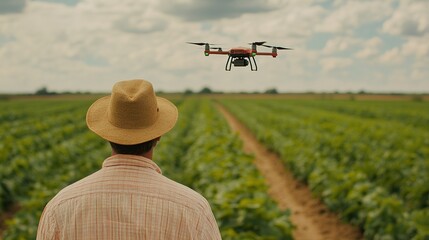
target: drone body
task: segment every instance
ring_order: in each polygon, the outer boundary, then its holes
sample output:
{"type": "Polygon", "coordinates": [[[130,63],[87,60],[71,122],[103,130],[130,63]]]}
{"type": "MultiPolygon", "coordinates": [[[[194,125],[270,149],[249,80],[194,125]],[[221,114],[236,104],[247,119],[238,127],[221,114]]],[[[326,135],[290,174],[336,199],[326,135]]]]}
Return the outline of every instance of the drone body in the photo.
{"type": "Polygon", "coordinates": [[[205,56],[209,56],[210,54],[225,55],[229,55],[225,66],[225,71],[230,71],[232,64],[236,67],[246,67],[250,64],[251,71],[257,71],[257,66],[256,61],[254,57],[258,55],[272,56],[273,58],[277,57],[277,50],[292,50],[291,48],[287,48],[274,46],[265,45],[265,41],[261,42],[257,42],[249,43],[252,47],[248,48],[241,47],[233,48],[227,51],[223,51],[221,47],[210,47],[210,43],[201,43],[189,42],[187,43],[201,46],[205,46],[204,52],[205,56]],[[271,52],[257,52],[257,46],[262,46],[272,48],[271,52]],[[212,51],[212,49],[215,50],[217,51],[212,51]]]}

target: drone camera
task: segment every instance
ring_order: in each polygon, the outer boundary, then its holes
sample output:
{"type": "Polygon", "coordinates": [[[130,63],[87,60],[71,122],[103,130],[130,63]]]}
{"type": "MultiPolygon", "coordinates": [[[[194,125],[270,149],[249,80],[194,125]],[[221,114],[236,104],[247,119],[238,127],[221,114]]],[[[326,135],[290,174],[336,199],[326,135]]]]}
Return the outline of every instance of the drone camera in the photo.
{"type": "Polygon", "coordinates": [[[235,59],[233,62],[234,66],[237,67],[243,67],[247,66],[249,62],[248,61],[248,60],[240,58],[239,59],[235,59]]]}

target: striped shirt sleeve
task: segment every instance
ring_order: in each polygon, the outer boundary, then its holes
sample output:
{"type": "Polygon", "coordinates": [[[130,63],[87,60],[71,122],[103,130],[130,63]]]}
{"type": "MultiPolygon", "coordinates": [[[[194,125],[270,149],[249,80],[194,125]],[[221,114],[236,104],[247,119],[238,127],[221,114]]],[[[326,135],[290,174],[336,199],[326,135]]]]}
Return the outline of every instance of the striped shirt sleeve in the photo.
{"type": "Polygon", "coordinates": [[[49,203],[45,208],[42,214],[39,224],[38,229],[37,236],[36,240],[52,240],[59,239],[58,232],[58,227],[54,218],[52,215],[52,211],[50,211],[49,205],[49,203]]]}

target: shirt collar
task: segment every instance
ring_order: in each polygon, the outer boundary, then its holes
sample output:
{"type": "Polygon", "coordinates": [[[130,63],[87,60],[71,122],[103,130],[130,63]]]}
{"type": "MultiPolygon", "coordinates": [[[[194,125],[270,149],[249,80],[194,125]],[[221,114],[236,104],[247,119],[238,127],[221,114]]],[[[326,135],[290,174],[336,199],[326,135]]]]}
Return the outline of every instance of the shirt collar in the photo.
{"type": "Polygon", "coordinates": [[[134,166],[139,167],[148,168],[152,169],[161,174],[162,174],[162,172],[158,165],[150,159],[146,158],[142,156],[132,155],[118,154],[116,154],[104,160],[102,167],[104,168],[108,167],[117,166],[134,166]]]}

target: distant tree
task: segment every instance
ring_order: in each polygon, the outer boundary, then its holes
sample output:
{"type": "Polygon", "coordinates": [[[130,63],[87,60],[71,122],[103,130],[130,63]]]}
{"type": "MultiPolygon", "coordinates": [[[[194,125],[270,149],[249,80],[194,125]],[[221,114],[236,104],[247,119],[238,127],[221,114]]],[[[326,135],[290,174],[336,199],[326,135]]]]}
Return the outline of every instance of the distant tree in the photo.
{"type": "Polygon", "coordinates": [[[5,95],[0,95],[0,101],[9,100],[9,96],[5,95]]]}
{"type": "Polygon", "coordinates": [[[205,87],[201,89],[199,93],[204,94],[210,94],[214,92],[210,89],[211,88],[206,87],[205,87]]]}
{"type": "Polygon", "coordinates": [[[50,93],[47,88],[48,87],[42,87],[36,91],[35,94],[38,95],[49,95],[50,93]]]}
{"type": "Polygon", "coordinates": [[[274,88],[270,88],[272,89],[268,89],[264,92],[267,94],[278,94],[278,91],[274,88]]]}
{"type": "Polygon", "coordinates": [[[189,89],[187,89],[184,91],[184,95],[189,95],[193,94],[193,91],[189,89]]]}

